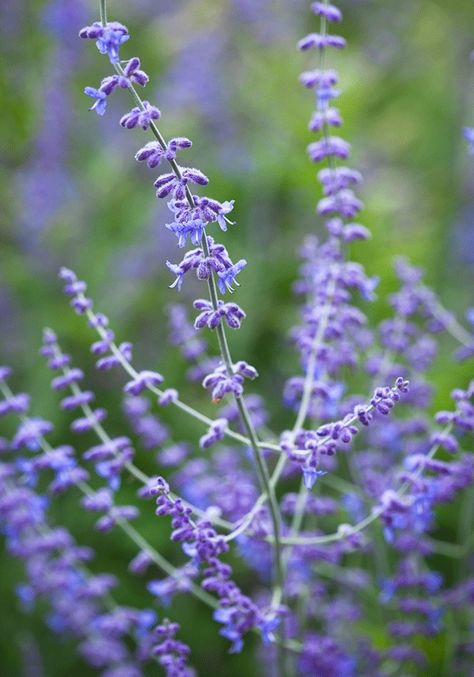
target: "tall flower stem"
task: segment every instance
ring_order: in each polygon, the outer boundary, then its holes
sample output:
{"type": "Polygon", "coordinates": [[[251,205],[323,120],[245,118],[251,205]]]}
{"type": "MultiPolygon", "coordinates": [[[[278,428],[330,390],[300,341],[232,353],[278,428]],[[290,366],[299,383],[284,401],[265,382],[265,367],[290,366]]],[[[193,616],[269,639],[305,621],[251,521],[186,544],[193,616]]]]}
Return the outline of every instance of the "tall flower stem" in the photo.
{"type": "MultiPolygon", "coordinates": [[[[283,572],[280,539],[281,535],[281,517],[274,489],[271,483],[267,467],[262,452],[259,447],[259,441],[243,397],[235,397],[237,406],[245,429],[248,435],[256,466],[258,478],[262,491],[268,496],[270,513],[272,522],[274,541],[274,571],[275,587],[281,591],[283,584],[283,572]]],[[[229,376],[233,375],[233,363],[223,324],[219,324],[216,329],[219,348],[224,365],[229,376]]],[[[214,311],[218,311],[218,297],[215,279],[212,273],[207,281],[210,298],[214,311]]],[[[155,123],[151,120],[150,129],[164,151],[167,147],[167,143],[155,123]]],[[[145,109],[143,102],[135,87],[130,81],[128,88],[141,111],[145,109]]],[[[171,159],[168,163],[178,179],[182,178],[180,167],[175,160],[171,159]]],[[[100,0],[100,14],[102,23],[106,22],[106,0],[100,0]]],[[[208,258],[209,252],[206,233],[204,233],[201,242],[204,255],[208,258]]],[[[193,196],[188,186],[186,186],[186,197],[190,206],[194,209],[195,205],[193,196]]],[[[121,65],[118,63],[113,65],[118,75],[125,77],[125,73],[121,65]]]]}

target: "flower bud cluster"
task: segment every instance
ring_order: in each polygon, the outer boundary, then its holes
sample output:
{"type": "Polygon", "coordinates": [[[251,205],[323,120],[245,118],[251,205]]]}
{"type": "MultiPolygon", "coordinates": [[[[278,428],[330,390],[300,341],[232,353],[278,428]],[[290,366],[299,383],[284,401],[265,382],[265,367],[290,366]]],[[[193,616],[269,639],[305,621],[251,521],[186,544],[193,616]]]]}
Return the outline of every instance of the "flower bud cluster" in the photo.
{"type": "Polygon", "coordinates": [[[183,550],[195,566],[203,568],[202,589],[216,594],[219,600],[219,608],[214,613],[215,620],[224,626],[219,633],[232,642],[231,652],[240,652],[243,646],[243,637],[248,631],[265,622],[265,618],[260,613],[257,606],[244,594],[232,579],[232,567],[219,559],[229,548],[224,539],[218,535],[209,522],[205,521],[194,522],[191,518],[191,511],[185,507],[180,499],[173,500],[170,495],[168,483],[160,477],[141,495],[148,496],[156,496],[156,515],[161,516],[170,516],[172,528],[171,540],[181,543],[183,550]]]}

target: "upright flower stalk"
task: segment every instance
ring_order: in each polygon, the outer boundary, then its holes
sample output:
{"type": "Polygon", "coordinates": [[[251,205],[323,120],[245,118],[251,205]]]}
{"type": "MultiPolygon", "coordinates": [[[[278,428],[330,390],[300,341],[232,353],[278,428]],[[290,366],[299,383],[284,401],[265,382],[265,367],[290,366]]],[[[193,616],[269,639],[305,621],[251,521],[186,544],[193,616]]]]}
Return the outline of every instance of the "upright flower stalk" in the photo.
{"type": "MultiPolygon", "coordinates": [[[[161,115],[159,111],[141,98],[129,74],[121,65],[118,55],[119,46],[128,38],[128,30],[119,24],[107,24],[107,4],[105,0],[100,1],[101,28],[96,24],[81,31],[80,36],[84,38],[98,38],[97,44],[101,53],[107,53],[121,83],[125,83],[137,105],[137,109],[122,118],[121,125],[128,128],[140,125],[145,129],[149,127],[159,147],[149,145],[137,153],[137,160],[147,160],[149,166],[155,166],[165,159],[172,170],[172,175],[164,175],[155,182],[158,197],[172,197],[167,206],[175,213],[176,221],[170,228],[178,237],[179,246],[183,246],[188,236],[195,244],[200,241],[201,249],[189,252],[178,266],[168,263],[169,269],[177,275],[175,283],[180,289],[185,272],[193,268],[197,269],[198,278],[206,279],[213,312],[219,316],[220,305],[217,286],[222,294],[227,290],[232,291],[232,284],[238,284],[235,277],[247,263],[243,260],[233,264],[222,245],[216,245],[206,232],[206,225],[216,221],[223,231],[227,230],[227,213],[231,211],[233,203],[222,203],[193,195],[189,187],[190,183],[206,185],[209,180],[198,170],[182,169],[175,160],[177,150],[187,148],[192,144],[186,139],[166,142],[155,122],[161,115]]],[[[223,392],[231,392],[235,399],[253,453],[260,485],[268,497],[275,541],[275,584],[281,589],[283,582],[280,540],[281,527],[279,509],[266,464],[259,446],[259,439],[252,423],[234,367],[223,323],[219,322],[215,327],[221,356],[227,377],[223,392]]],[[[99,89],[99,101],[109,94],[110,87],[106,78],[99,89]]],[[[144,86],[149,79],[144,73],[138,83],[144,86]]],[[[237,312],[244,313],[237,306],[237,312]]]]}

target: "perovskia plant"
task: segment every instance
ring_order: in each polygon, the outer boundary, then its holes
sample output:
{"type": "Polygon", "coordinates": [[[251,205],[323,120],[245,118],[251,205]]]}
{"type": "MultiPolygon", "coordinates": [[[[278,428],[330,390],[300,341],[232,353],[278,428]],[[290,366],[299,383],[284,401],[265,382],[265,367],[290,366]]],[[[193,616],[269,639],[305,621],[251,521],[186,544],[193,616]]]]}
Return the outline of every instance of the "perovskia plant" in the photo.
{"type": "Polygon", "coordinates": [[[390,299],[392,314],[372,329],[359,304],[373,300],[378,282],[347,256],[349,243],[369,238],[369,229],[355,221],[363,206],[355,191],[363,176],[346,165],[351,147],[340,135],[338,73],[330,67],[331,50],[345,48],[345,40],[334,31],[343,14],[328,1],[310,4],[319,27],[299,42],[299,49],[312,55],[310,64],[299,80],[314,94],[316,107],[308,127],[318,138],[307,147],[310,160],[321,165],[317,175],[324,194],[316,206],[325,228],[325,238],[308,235],[301,249],[302,265],[294,288],[301,300],[301,319],[290,335],[300,357],[301,373],[287,378],[282,399],[296,414],[290,430],[270,431],[264,397],[246,393],[247,382],[257,380],[257,369],[233,353],[230,335],[244,324],[246,313],[231,297],[252,261],[234,260],[220,240],[233,227],[234,200],[219,201],[201,193],[210,181],[201,170],[182,162],[192,154],[192,140],[182,136],[165,139],[159,109],[140,95],[150,80],[137,57],[121,58],[129,48],[129,29],[108,17],[105,0],[100,1],[100,19],[79,31],[80,38],[94,40],[100,53],[108,57],[112,73],[84,93],[93,99],[91,110],[103,117],[109,96],[118,89],[129,95],[135,106],[119,120],[124,129],[142,129],[149,136],[134,157],[156,172],[156,197],[167,200],[171,220],[166,226],[184,252],[180,260],[166,261],[175,294],[193,273],[203,284],[202,298],[194,300],[194,323],[182,305],[170,307],[170,340],[190,363],[189,378],[207,390],[219,413],[211,418],[188,404],[158,371],[135,368],[131,344],[117,339],[107,316],[96,309],[84,282],[66,267],[59,272],[74,312],[85,319],[96,336],[91,348],[101,373],[116,368],[126,375],[122,408],[135,439],[109,431],[106,410],[94,404],[95,393],[82,385],[84,373],[63,350],[54,330],[45,329],[41,352],[53,374],[52,388],[59,393],[61,410],[73,413],[70,439],[60,446],[49,442],[53,424],[37,416],[27,394],[14,391],[7,366],[0,369],[1,414],[18,418],[15,435],[1,440],[0,505],[3,532],[10,555],[24,562],[25,580],[17,592],[26,609],[40,599],[49,605],[47,623],[54,631],[74,638],[83,659],[104,677],[133,677],[163,669],[169,677],[195,674],[190,648],[179,639],[180,628],[166,612],[175,595],[196,596],[204,613],[211,613],[231,653],[251,650],[248,635],[255,635],[259,644],[258,674],[348,677],[359,675],[433,674],[428,650],[430,637],[444,641],[444,673],[468,674],[473,664],[472,628],[474,579],[466,573],[446,583],[433,565],[433,554],[465,560],[472,548],[472,515],[464,518],[461,543],[439,541],[435,537],[437,507],[469,488],[474,478],[474,462],[469,446],[474,425],[474,381],[452,392],[453,408],[430,417],[430,390],[426,374],[436,356],[438,334],[444,330],[460,343],[456,357],[469,360],[474,353],[474,337],[441,303],[423,281],[421,272],[401,258],[395,263],[400,288],[390,299]],[[140,609],[119,604],[114,597],[119,578],[94,570],[92,549],[77,543],[70,531],[54,523],[48,512],[50,501],[65,491],[77,493],[82,510],[100,514],[95,527],[102,534],[116,528],[129,538],[137,551],[127,570],[142,577],[150,596],[150,608],[140,609]],[[145,537],[137,519],[152,512],[169,522],[178,564],[163,556],[161,544],[145,537]],[[180,438],[179,416],[192,417],[202,429],[194,448],[180,438]],[[140,450],[156,450],[161,475],[149,476],[140,466],[140,450]],[[124,478],[136,482],[138,504],[123,504],[124,478]],[[172,434],[156,414],[160,407],[171,407],[176,421],[172,434]],[[76,434],[95,438],[81,458],[72,447],[76,434]],[[204,331],[215,333],[220,355],[211,355],[204,331]],[[366,384],[363,394],[355,388],[363,378],[366,384]]]}

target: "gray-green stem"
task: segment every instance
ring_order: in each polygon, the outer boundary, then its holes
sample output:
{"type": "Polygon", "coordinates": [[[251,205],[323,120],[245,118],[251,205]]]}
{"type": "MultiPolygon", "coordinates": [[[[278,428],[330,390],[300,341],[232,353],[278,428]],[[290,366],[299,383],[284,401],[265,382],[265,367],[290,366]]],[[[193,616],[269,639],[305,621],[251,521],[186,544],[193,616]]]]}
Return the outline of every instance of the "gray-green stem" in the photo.
{"type": "MultiPolygon", "coordinates": [[[[274,543],[274,567],[275,587],[281,589],[283,584],[283,569],[281,559],[281,547],[280,543],[281,531],[281,517],[274,489],[270,481],[268,470],[262,453],[259,447],[259,441],[243,398],[235,396],[236,402],[244,427],[247,432],[257,468],[257,474],[262,491],[267,494],[269,501],[269,506],[273,529],[274,543]]],[[[234,374],[232,358],[230,352],[225,331],[223,325],[219,324],[216,329],[220,353],[229,377],[234,374]]],[[[211,302],[214,310],[218,310],[218,299],[216,283],[212,273],[208,280],[208,286],[211,302]]],[[[167,144],[156,124],[151,120],[150,128],[161,147],[166,150],[167,144]]],[[[142,99],[131,82],[128,88],[140,109],[145,110],[142,99]]],[[[107,9],[105,0],[100,0],[100,13],[102,24],[106,23],[107,9]]],[[[175,160],[167,160],[178,179],[182,178],[179,166],[175,160]]],[[[206,232],[202,238],[201,244],[205,257],[209,256],[209,251],[206,232]]],[[[186,185],[186,197],[191,207],[196,207],[190,188],[186,185]]],[[[118,63],[113,65],[120,76],[125,76],[122,66],[118,63]]]]}
{"type": "MultiPolygon", "coordinates": [[[[284,537],[281,541],[283,545],[320,545],[338,541],[360,532],[379,518],[383,513],[385,509],[383,506],[376,506],[369,515],[355,525],[343,525],[345,528],[331,534],[319,536],[299,538],[295,537],[284,537]]],[[[403,497],[412,486],[410,482],[404,482],[396,492],[397,497],[403,497]]],[[[433,459],[440,447],[440,444],[436,443],[430,449],[426,457],[427,461],[433,459]]],[[[442,431],[443,435],[449,434],[453,428],[453,424],[448,424],[442,431]]],[[[420,468],[412,474],[415,478],[421,476],[424,469],[420,468]]],[[[271,536],[266,539],[271,542],[271,536]]]]}

